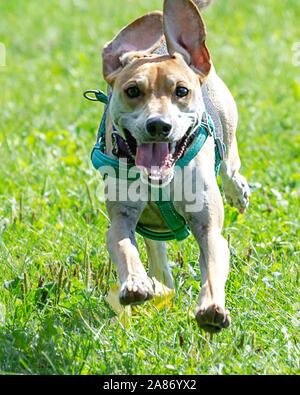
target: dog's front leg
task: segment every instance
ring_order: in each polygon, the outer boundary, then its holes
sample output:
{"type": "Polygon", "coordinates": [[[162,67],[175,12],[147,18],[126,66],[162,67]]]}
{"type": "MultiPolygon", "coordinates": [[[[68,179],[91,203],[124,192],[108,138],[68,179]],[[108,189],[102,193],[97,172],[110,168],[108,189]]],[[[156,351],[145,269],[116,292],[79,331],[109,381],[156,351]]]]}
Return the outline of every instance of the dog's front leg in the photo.
{"type": "Polygon", "coordinates": [[[195,309],[195,315],[199,327],[211,333],[215,333],[230,325],[230,317],[229,312],[225,310],[225,284],[228,276],[229,264],[229,252],[226,240],[222,236],[220,222],[215,220],[216,217],[222,218],[222,203],[215,194],[209,208],[205,207],[202,212],[196,214],[189,217],[189,225],[198,244],[200,249],[200,256],[199,260],[201,273],[202,285],[199,297],[198,303],[195,309]]]}
{"type": "Polygon", "coordinates": [[[124,305],[133,304],[139,304],[151,299],[154,294],[151,281],[147,275],[144,267],[140,260],[138,248],[135,238],[135,228],[143,207],[140,203],[138,207],[128,203],[126,204],[107,202],[107,209],[111,220],[111,224],[107,232],[107,247],[111,258],[116,266],[121,286],[121,290],[119,295],[120,303],[124,305]]]}
{"type": "Polygon", "coordinates": [[[209,332],[214,333],[229,326],[230,322],[229,312],[225,310],[225,284],[227,279],[229,268],[229,251],[227,242],[221,235],[224,217],[224,212],[222,199],[214,174],[214,165],[208,156],[202,155],[194,169],[192,180],[190,180],[188,172],[185,173],[186,186],[193,184],[196,190],[196,195],[197,200],[195,204],[190,205],[186,202],[177,202],[176,206],[181,212],[186,219],[193,234],[199,246],[200,252],[200,265],[202,284],[198,303],[195,309],[195,315],[199,327],[209,332]]]}
{"type": "Polygon", "coordinates": [[[196,320],[200,328],[212,333],[217,332],[230,325],[230,317],[229,312],[225,310],[225,284],[228,276],[229,262],[229,254],[227,242],[221,235],[219,227],[211,226],[205,222],[190,223],[191,228],[200,248],[200,266],[202,282],[202,286],[199,297],[198,304],[195,309],[196,320]]]}

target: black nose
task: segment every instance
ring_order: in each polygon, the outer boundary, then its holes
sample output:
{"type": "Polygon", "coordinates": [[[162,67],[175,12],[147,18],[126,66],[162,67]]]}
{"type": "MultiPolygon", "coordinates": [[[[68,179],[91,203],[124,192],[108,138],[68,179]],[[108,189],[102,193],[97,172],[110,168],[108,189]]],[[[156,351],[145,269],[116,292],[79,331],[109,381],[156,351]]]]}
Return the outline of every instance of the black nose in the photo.
{"type": "Polygon", "coordinates": [[[156,117],[157,118],[152,118],[148,120],[146,124],[146,128],[149,134],[153,137],[160,137],[158,136],[166,137],[170,134],[172,127],[172,125],[166,120],[165,119],[156,117]]]}

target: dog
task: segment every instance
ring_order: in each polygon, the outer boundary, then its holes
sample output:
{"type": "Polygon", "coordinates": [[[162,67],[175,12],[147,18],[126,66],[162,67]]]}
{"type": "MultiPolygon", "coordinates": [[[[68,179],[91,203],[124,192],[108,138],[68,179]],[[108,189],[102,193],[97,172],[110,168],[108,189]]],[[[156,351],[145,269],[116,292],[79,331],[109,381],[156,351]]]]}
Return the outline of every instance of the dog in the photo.
{"type": "MultiPolygon", "coordinates": [[[[220,172],[223,190],[227,201],[244,214],[249,204],[250,191],[246,179],[239,173],[240,165],[236,136],[238,117],[236,104],[229,90],[216,73],[206,46],[206,28],[200,12],[214,0],[164,0],[163,12],[157,11],[149,12],[122,29],[113,40],[106,44],[102,52],[103,74],[110,92],[104,123],[105,131],[105,155],[120,162],[130,158],[140,174],[140,188],[147,191],[152,182],[159,188],[168,186],[173,192],[178,190],[174,169],[180,158],[184,157],[199,125],[204,125],[202,115],[205,111],[204,92],[215,111],[215,121],[222,130],[226,152],[222,153],[220,172]],[[118,147],[125,155],[117,155],[118,147]]],[[[197,186],[198,210],[190,210],[185,197],[172,202],[178,216],[186,222],[199,246],[202,285],[195,311],[195,317],[199,328],[211,333],[216,333],[229,326],[231,321],[229,312],[225,307],[225,284],[228,276],[230,255],[227,242],[221,235],[224,217],[223,201],[215,176],[216,152],[216,139],[208,132],[204,145],[185,167],[187,184],[197,186]]],[[[119,298],[122,305],[145,303],[154,296],[152,277],[174,290],[172,275],[168,266],[166,243],[151,237],[144,238],[149,260],[148,274],[141,261],[135,235],[137,224],[145,224],[153,230],[161,220],[161,228],[166,226],[153,202],[128,198],[120,200],[106,198],[106,207],[111,222],[107,232],[107,248],[111,259],[116,266],[121,286],[119,298]]],[[[113,177],[107,176],[106,183],[113,182],[113,177]]]]}

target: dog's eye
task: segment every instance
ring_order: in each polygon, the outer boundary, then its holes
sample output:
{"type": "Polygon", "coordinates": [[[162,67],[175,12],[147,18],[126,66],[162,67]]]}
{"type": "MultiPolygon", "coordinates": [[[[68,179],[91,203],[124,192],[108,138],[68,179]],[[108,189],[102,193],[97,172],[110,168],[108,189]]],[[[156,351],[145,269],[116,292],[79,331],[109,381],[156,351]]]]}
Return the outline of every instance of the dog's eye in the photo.
{"type": "Polygon", "coordinates": [[[134,87],[130,87],[125,90],[126,95],[130,98],[135,98],[139,97],[141,93],[138,87],[136,86],[132,86],[134,87]]]}
{"type": "Polygon", "coordinates": [[[179,87],[181,86],[177,87],[175,92],[176,96],[181,98],[185,97],[189,94],[189,90],[187,88],[183,87],[179,87]]]}

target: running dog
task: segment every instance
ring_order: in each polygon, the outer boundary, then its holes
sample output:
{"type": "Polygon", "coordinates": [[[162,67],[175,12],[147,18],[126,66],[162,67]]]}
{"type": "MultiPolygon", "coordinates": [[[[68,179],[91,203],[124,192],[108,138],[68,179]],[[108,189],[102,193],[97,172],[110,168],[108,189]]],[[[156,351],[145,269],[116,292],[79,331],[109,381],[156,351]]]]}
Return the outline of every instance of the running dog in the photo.
{"type": "MultiPolygon", "coordinates": [[[[223,190],[227,201],[242,213],[248,208],[250,192],[246,179],[239,173],[240,165],[236,136],[238,117],[235,101],[228,89],[216,73],[206,46],[206,29],[200,12],[214,1],[211,0],[164,0],[163,12],[153,11],[139,18],[121,30],[117,36],[103,48],[103,74],[109,88],[110,96],[105,119],[105,156],[122,162],[126,157],[139,169],[141,188],[146,188],[153,183],[162,188],[168,186],[170,190],[178,192],[175,167],[180,160],[186,158],[192,149],[200,126],[207,125],[207,118],[203,118],[208,108],[215,127],[221,129],[226,150],[222,150],[220,172],[223,190]]],[[[225,306],[225,283],[228,276],[230,255],[227,242],[221,235],[224,217],[222,197],[216,179],[216,136],[209,132],[203,146],[185,166],[189,185],[197,186],[197,197],[200,202],[197,210],[188,210],[190,203],[183,198],[172,202],[176,215],[186,222],[199,246],[202,285],[195,311],[195,317],[199,327],[213,334],[230,325],[230,315],[225,306]]],[[[122,201],[106,199],[106,205],[111,223],[107,233],[107,247],[111,258],[116,266],[121,285],[119,300],[124,305],[142,303],[152,298],[154,294],[152,278],[154,277],[170,288],[174,288],[173,279],[167,261],[167,251],[165,242],[145,236],[145,242],[149,259],[149,269],[147,273],[141,261],[135,236],[137,224],[142,224],[149,229],[158,229],[159,220],[162,228],[167,226],[153,202],[128,198],[122,201]]],[[[108,176],[106,182],[113,179],[108,176]]]]}

